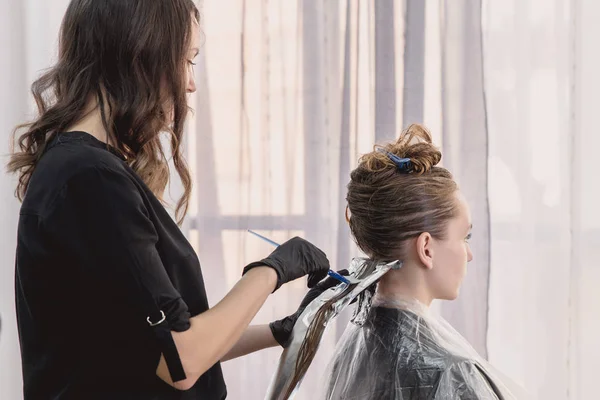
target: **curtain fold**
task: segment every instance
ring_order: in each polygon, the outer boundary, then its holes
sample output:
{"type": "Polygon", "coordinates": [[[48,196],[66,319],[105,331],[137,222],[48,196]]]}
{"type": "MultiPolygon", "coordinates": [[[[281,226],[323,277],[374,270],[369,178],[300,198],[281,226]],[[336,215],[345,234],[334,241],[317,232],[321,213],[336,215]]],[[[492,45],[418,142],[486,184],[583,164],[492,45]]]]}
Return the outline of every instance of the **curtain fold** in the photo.
{"type": "Polygon", "coordinates": [[[426,23],[425,14],[426,2],[418,0],[406,0],[405,10],[404,69],[403,104],[402,128],[404,128],[413,123],[422,123],[424,118],[425,66],[425,45],[426,23]]]}
{"type": "Polygon", "coordinates": [[[392,0],[381,0],[374,3],[375,24],[374,28],[375,56],[374,54],[375,74],[375,138],[377,142],[394,140],[397,136],[396,117],[396,100],[397,94],[396,81],[395,8],[403,3],[392,0]]]}

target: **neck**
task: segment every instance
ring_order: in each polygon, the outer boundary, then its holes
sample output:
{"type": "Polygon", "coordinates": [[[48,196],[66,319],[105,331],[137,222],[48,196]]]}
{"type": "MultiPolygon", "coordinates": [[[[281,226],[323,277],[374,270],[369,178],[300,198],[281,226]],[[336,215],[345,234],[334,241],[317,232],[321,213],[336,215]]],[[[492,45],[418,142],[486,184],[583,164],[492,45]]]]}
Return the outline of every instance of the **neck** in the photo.
{"type": "Polygon", "coordinates": [[[384,275],[377,285],[377,296],[386,300],[410,300],[415,299],[427,307],[429,307],[433,299],[431,295],[430,291],[427,287],[420,267],[409,263],[405,263],[400,270],[394,271],[390,271],[384,275]]]}
{"type": "MultiPolygon", "coordinates": [[[[69,127],[66,131],[82,131],[88,133],[103,142],[108,143],[108,136],[102,120],[102,116],[97,102],[95,98],[91,98],[88,102],[81,118],[74,124],[69,127]]],[[[108,115],[106,111],[106,115],[108,115]]]]}

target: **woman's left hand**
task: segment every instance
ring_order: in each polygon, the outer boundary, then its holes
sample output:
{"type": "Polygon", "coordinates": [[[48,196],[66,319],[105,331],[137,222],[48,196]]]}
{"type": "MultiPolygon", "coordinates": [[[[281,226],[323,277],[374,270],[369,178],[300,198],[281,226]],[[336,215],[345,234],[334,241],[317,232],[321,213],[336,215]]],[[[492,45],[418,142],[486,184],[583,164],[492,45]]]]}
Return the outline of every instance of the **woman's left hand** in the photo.
{"type": "MultiPolygon", "coordinates": [[[[291,342],[291,334],[294,326],[297,320],[307,306],[325,291],[341,283],[340,281],[331,277],[327,277],[312,288],[308,292],[303,299],[298,309],[295,313],[280,320],[275,321],[269,324],[273,336],[278,343],[284,348],[288,347],[291,342]]],[[[338,274],[345,276],[349,275],[348,270],[339,270],[338,274]]]]}

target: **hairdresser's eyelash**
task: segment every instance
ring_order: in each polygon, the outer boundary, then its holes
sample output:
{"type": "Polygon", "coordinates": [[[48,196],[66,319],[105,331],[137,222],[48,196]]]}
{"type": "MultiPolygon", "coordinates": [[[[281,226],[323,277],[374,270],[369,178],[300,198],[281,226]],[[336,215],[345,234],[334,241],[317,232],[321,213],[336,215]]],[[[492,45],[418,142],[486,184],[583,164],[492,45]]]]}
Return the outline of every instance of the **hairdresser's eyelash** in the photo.
{"type": "Polygon", "coordinates": [[[465,241],[469,241],[472,237],[472,233],[470,233],[466,236],[465,241]]]}
{"type": "Polygon", "coordinates": [[[190,60],[189,62],[188,60],[189,64],[192,64],[190,65],[194,66],[197,64],[195,63],[194,62],[190,60]]]}

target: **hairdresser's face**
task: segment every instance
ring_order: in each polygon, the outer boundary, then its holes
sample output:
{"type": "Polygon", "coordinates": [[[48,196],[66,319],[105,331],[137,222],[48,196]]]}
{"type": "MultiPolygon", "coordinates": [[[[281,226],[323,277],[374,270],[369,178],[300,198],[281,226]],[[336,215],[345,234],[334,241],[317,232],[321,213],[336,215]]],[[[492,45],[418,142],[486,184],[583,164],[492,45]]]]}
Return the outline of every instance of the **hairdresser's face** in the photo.
{"type": "Polygon", "coordinates": [[[448,222],[445,240],[434,240],[431,245],[432,253],[432,268],[430,272],[430,288],[432,291],[432,297],[447,300],[453,300],[458,296],[461,284],[465,275],[467,265],[473,258],[469,243],[472,225],[470,210],[464,197],[458,190],[456,194],[456,199],[458,206],[458,215],[448,222]]]}
{"type": "MultiPolygon", "coordinates": [[[[190,94],[196,92],[196,86],[194,70],[195,62],[199,52],[200,42],[200,30],[198,22],[194,17],[192,17],[191,36],[190,45],[186,51],[185,60],[185,68],[184,68],[186,87],[186,91],[190,94]]],[[[174,118],[174,111],[171,101],[165,103],[165,112],[168,117],[168,121],[173,122],[174,118]]]]}
{"type": "Polygon", "coordinates": [[[196,90],[196,84],[195,80],[194,71],[195,60],[199,53],[200,43],[200,30],[198,21],[193,16],[192,21],[191,35],[190,45],[187,53],[186,66],[185,70],[186,72],[186,79],[187,85],[186,89],[188,93],[194,93],[196,90]]]}

